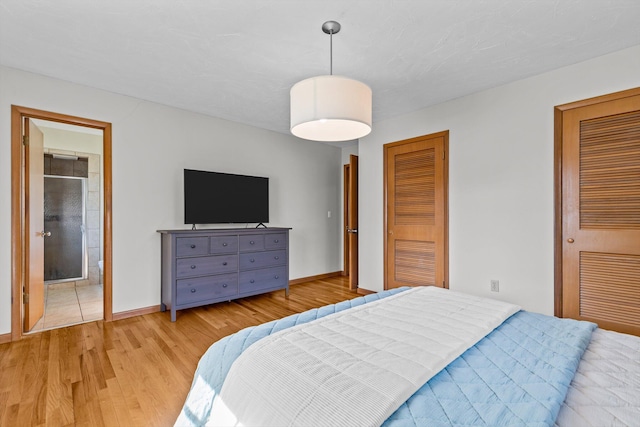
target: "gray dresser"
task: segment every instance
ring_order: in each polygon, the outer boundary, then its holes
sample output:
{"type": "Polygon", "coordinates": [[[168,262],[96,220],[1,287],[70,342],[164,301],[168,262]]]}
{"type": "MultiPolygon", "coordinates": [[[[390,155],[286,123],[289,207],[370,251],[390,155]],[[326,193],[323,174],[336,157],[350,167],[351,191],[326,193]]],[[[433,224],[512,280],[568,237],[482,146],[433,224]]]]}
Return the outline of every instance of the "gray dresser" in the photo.
{"type": "Polygon", "coordinates": [[[176,321],[176,311],[183,309],[284,289],[287,296],[289,292],[289,267],[288,256],[289,228],[242,228],[236,229],[181,230],[160,230],[162,254],[161,291],[161,311],[171,310],[171,321],[176,321]]]}

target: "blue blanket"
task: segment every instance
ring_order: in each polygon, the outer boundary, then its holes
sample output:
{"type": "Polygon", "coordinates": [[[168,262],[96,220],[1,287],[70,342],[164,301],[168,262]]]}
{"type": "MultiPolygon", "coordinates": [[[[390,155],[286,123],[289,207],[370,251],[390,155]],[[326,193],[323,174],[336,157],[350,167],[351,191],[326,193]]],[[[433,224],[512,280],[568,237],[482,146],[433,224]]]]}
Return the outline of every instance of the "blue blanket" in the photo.
{"type": "MultiPolygon", "coordinates": [[[[425,384],[385,422],[385,426],[487,426],[510,425],[546,426],[553,425],[582,355],[588,344],[595,324],[559,318],[520,311],[514,315],[425,384]]],[[[213,344],[199,362],[191,389],[176,425],[181,426],[199,426],[207,422],[213,400],[218,393],[233,362],[245,349],[258,340],[277,331],[392,295],[408,288],[399,288],[312,310],[242,330],[213,344]]]]}

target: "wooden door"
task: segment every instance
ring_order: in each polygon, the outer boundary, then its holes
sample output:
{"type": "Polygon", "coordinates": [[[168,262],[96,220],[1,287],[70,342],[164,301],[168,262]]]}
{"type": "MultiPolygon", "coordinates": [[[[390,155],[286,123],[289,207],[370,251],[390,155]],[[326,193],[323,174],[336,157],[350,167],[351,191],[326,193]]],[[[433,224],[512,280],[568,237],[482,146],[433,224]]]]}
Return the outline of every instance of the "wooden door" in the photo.
{"type": "Polygon", "coordinates": [[[350,254],[348,226],[349,220],[349,188],[350,164],[344,164],[343,167],[343,268],[342,275],[348,277],[350,272],[349,267],[350,254]]]}
{"type": "Polygon", "coordinates": [[[564,110],[561,117],[562,127],[562,187],[562,231],[562,316],[597,322],[600,327],[640,335],[640,91],[631,92],[627,91],[616,98],[610,96],[592,100],[564,110]]]}
{"type": "Polygon", "coordinates": [[[448,145],[448,131],[384,145],[385,211],[384,251],[385,255],[385,289],[406,286],[430,285],[448,288],[448,240],[447,199],[448,171],[446,157],[448,145]]]}
{"type": "Polygon", "coordinates": [[[31,120],[25,118],[25,185],[26,189],[25,206],[26,217],[25,226],[25,244],[28,257],[25,271],[24,328],[25,332],[31,330],[44,314],[44,240],[45,236],[44,223],[44,161],[43,134],[31,120]]]}
{"type": "Polygon", "coordinates": [[[350,155],[350,161],[348,169],[348,178],[347,225],[346,229],[348,238],[348,251],[349,265],[348,269],[349,273],[349,286],[352,291],[358,288],[358,197],[358,157],[354,155],[350,155]]]}

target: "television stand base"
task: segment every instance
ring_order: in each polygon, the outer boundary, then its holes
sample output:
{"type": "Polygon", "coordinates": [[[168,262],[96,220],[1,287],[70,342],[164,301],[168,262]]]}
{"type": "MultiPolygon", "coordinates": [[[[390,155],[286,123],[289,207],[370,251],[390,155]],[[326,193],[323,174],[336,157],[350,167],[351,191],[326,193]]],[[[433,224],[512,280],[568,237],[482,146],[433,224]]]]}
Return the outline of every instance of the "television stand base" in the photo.
{"type": "Polygon", "coordinates": [[[269,228],[265,225],[263,225],[265,224],[261,222],[260,224],[259,222],[258,226],[257,224],[255,228],[260,228],[260,226],[264,227],[265,228],[269,228]]]}

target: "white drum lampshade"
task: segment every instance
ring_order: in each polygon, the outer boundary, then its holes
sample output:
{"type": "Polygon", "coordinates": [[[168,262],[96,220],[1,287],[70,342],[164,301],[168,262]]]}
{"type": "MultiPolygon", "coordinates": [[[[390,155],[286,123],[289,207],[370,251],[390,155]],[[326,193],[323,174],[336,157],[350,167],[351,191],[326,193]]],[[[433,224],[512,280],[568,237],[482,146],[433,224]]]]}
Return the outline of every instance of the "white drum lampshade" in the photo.
{"type": "Polygon", "coordinates": [[[319,141],[345,141],[359,138],[371,133],[372,117],[372,92],[369,86],[359,81],[340,76],[324,75],[303,80],[294,85],[290,92],[291,120],[291,131],[293,135],[305,139],[319,141]]]}

